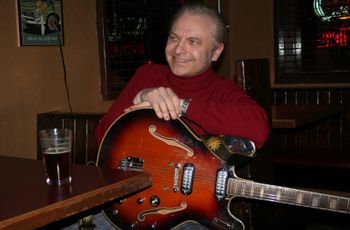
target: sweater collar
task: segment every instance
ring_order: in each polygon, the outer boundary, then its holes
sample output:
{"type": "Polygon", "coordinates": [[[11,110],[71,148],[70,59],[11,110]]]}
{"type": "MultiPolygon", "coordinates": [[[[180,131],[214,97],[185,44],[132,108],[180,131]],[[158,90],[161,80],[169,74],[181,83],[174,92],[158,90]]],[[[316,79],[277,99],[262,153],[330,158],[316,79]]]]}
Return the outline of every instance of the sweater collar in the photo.
{"type": "Polygon", "coordinates": [[[189,77],[183,77],[175,75],[171,72],[170,68],[168,66],[168,73],[167,75],[168,79],[172,86],[173,86],[177,89],[184,91],[193,90],[197,90],[202,89],[208,85],[212,83],[212,80],[215,76],[215,74],[212,67],[210,67],[204,72],[198,75],[189,77]]]}

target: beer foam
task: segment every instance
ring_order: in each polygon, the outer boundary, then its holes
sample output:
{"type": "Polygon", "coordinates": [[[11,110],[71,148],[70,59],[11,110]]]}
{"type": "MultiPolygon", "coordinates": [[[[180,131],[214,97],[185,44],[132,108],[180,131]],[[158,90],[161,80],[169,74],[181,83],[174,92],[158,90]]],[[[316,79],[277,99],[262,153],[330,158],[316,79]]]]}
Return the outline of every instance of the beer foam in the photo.
{"type": "Polygon", "coordinates": [[[71,151],[69,150],[71,149],[64,147],[59,147],[55,148],[49,148],[43,152],[45,153],[43,154],[63,154],[71,151]]]}

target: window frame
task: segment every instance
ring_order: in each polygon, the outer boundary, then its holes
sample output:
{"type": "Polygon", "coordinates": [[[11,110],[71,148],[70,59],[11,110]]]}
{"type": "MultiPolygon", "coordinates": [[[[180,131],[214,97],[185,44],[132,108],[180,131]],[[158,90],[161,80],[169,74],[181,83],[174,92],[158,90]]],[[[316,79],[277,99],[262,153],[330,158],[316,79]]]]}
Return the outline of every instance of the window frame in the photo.
{"type": "MultiPolygon", "coordinates": [[[[279,45],[280,23],[278,19],[279,11],[279,2],[283,1],[285,0],[273,0],[274,14],[274,41],[275,76],[275,85],[289,85],[301,84],[311,86],[318,86],[322,87],[326,86],[349,87],[350,83],[350,71],[337,72],[333,71],[319,71],[309,72],[305,71],[286,73],[281,71],[280,65],[279,54],[280,50],[279,45]]],[[[293,32],[297,35],[297,30],[293,32]]]]}

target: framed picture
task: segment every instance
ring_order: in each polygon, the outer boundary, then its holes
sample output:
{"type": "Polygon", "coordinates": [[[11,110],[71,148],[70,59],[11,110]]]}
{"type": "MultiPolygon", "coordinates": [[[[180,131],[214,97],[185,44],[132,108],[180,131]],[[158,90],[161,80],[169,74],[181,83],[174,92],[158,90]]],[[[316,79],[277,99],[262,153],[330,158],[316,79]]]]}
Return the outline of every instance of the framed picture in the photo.
{"type": "Polygon", "coordinates": [[[35,45],[63,45],[64,41],[63,38],[63,28],[62,5],[62,0],[18,0],[19,24],[20,46],[35,45]]]}

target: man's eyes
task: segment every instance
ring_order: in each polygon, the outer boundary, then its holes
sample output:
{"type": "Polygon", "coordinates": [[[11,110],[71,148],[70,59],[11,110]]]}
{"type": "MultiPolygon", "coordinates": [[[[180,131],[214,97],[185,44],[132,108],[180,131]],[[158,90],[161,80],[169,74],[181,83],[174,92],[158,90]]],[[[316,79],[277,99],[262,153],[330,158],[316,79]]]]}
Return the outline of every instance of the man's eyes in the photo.
{"type": "Polygon", "coordinates": [[[168,39],[174,41],[178,40],[178,38],[176,36],[172,35],[170,35],[168,39]]]}
{"type": "Polygon", "coordinates": [[[194,44],[199,44],[200,42],[200,41],[193,39],[192,40],[191,38],[190,43],[196,45],[194,44]]]}
{"type": "MultiPolygon", "coordinates": [[[[202,42],[200,40],[196,39],[188,39],[187,42],[188,44],[193,45],[198,45],[202,42]]],[[[178,37],[174,35],[169,35],[168,40],[175,42],[179,41],[180,40],[179,37],[178,37]]]]}

